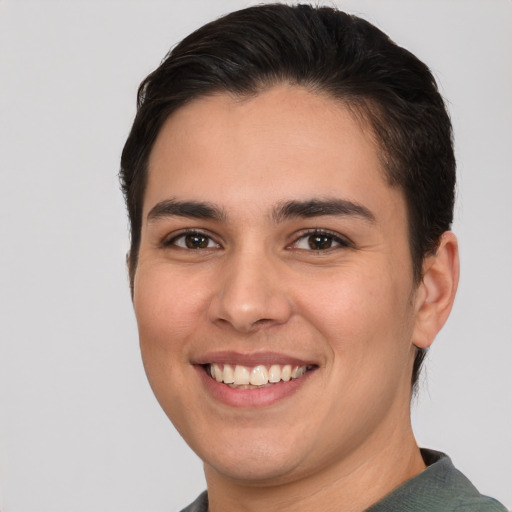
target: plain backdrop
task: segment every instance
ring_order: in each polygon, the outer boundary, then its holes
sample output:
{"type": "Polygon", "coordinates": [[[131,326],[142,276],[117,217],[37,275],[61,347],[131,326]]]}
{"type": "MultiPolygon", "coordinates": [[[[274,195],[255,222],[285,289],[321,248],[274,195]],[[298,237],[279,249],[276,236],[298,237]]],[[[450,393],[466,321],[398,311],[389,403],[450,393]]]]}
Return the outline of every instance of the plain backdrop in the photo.
{"type": "MultiPolygon", "coordinates": [[[[129,1],[56,1],[0,0],[0,292],[1,296],[0,395],[0,510],[7,512],[173,512],[190,502],[205,487],[201,463],[183,442],[156,403],[146,381],[139,355],[136,326],[131,306],[124,260],[128,245],[127,222],[117,180],[120,153],[134,116],[137,85],[158,64],[170,47],[195,28],[224,13],[251,4],[243,0],[129,1]]],[[[460,240],[463,270],[458,296],[451,318],[432,348],[413,415],[419,444],[446,451],[482,492],[495,496],[512,508],[512,372],[512,1],[498,0],[360,0],[336,3],[343,8],[369,19],[426,62],[439,80],[454,122],[459,175],[455,228],[460,240]]]]}

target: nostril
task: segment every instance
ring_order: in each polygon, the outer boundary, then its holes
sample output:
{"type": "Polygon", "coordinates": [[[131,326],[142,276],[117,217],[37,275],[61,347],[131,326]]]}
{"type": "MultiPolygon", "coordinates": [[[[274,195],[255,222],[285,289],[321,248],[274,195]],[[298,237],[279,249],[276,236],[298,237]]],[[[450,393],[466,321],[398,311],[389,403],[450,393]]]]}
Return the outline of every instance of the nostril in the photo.
{"type": "Polygon", "coordinates": [[[261,325],[263,325],[271,322],[272,321],[271,319],[263,318],[264,319],[260,319],[253,323],[254,326],[261,325]]]}

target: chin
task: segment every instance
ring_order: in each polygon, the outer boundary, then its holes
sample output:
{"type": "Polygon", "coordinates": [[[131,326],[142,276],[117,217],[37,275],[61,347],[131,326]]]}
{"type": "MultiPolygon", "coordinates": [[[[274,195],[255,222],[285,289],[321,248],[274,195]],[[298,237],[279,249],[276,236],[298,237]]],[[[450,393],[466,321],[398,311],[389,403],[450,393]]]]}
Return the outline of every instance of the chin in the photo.
{"type": "Polygon", "coordinates": [[[233,461],[231,457],[211,460],[204,463],[206,476],[212,471],[228,479],[244,485],[257,487],[262,486],[281,484],[293,479],[297,469],[298,462],[289,460],[276,460],[272,457],[262,454],[263,455],[246,458],[240,457],[233,461]]]}
{"type": "Polygon", "coordinates": [[[198,446],[191,443],[191,448],[197,453],[204,462],[207,478],[210,471],[232,480],[248,485],[263,486],[269,483],[276,484],[292,479],[295,474],[300,471],[301,459],[298,454],[305,451],[289,438],[284,440],[285,435],[273,440],[267,435],[261,434],[259,435],[248,435],[247,439],[234,440],[232,435],[230,441],[224,440],[218,440],[214,445],[214,450],[209,446],[198,446]]]}

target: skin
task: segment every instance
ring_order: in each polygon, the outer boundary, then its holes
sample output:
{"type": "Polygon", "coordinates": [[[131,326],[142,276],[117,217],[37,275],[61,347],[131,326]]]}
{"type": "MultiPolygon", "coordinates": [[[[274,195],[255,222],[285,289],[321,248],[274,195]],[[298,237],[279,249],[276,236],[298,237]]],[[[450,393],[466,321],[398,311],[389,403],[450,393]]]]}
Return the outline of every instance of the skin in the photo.
{"type": "Polygon", "coordinates": [[[425,468],[410,426],[411,375],[415,346],[428,347],[449,315],[458,279],[457,241],[450,232],[443,235],[437,254],[424,259],[424,281],[415,287],[409,246],[406,207],[402,192],[388,185],[370,130],[337,100],[282,84],[245,100],[222,94],[196,100],[174,113],[163,126],[150,156],[139,259],[134,281],[134,303],[145,370],[158,401],[183,437],[204,462],[211,512],[238,510],[292,510],[300,503],[306,509],[361,511],[425,468]],[[275,357],[267,353],[313,363],[314,370],[307,373],[293,392],[263,405],[249,397],[243,407],[221,401],[205,384],[205,374],[200,365],[219,352],[241,358],[275,357]],[[312,216],[276,216],[276,211],[285,202],[314,200],[348,200],[371,215],[350,212],[312,216]],[[223,214],[218,218],[197,218],[187,215],[154,214],[157,206],[168,200],[211,203],[223,214]],[[184,228],[199,233],[205,248],[187,249],[184,228]],[[314,230],[323,230],[323,249],[311,249],[314,230]]]}

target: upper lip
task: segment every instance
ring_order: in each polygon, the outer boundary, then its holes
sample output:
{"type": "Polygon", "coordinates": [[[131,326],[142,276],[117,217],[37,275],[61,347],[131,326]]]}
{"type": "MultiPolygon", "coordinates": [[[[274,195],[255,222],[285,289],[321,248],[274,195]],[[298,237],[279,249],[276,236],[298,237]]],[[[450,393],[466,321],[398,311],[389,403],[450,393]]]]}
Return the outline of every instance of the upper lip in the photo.
{"type": "Polygon", "coordinates": [[[308,366],[318,366],[317,362],[310,360],[306,360],[281,353],[271,352],[246,353],[231,351],[217,351],[204,354],[192,360],[192,364],[203,365],[215,363],[246,366],[250,367],[258,365],[262,365],[269,366],[275,364],[281,365],[308,366]]]}

